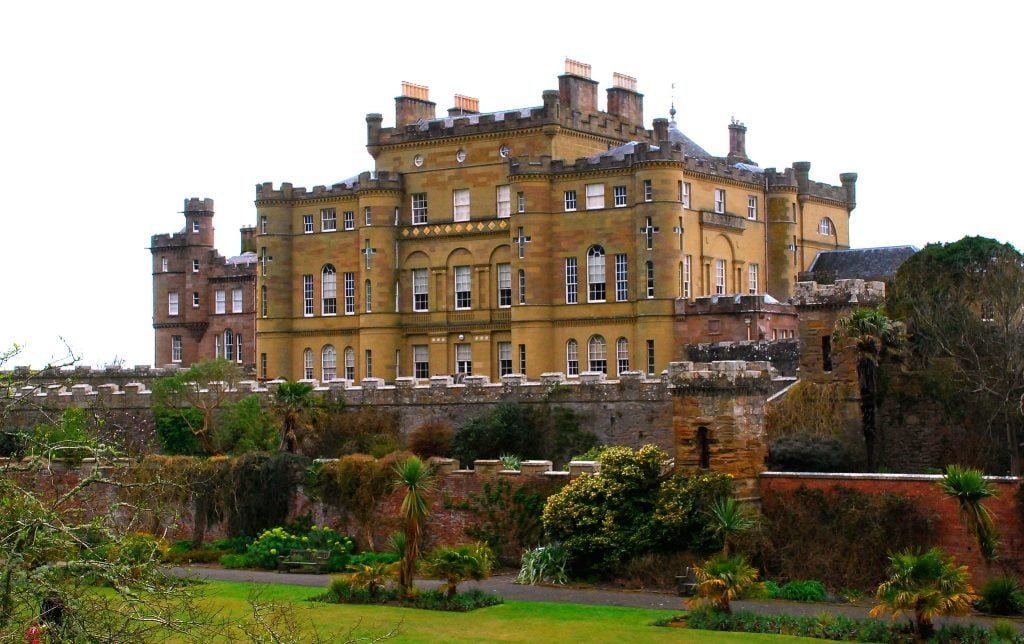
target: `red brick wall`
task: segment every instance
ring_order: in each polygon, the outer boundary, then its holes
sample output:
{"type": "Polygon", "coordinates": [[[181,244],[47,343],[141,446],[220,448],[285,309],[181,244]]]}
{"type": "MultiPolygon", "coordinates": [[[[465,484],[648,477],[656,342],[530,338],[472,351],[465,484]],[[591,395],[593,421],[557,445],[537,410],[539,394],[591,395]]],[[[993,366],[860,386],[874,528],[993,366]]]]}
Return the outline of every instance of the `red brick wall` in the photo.
{"type": "Polygon", "coordinates": [[[934,475],[810,474],[791,474],[767,473],[760,476],[759,485],[762,498],[767,498],[773,494],[794,490],[803,485],[809,488],[827,491],[839,485],[867,493],[890,493],[902,496],[912,501],[927,515],[934,517],[935,534],[931,536],[934,544],[953,556],[959,564],[967,564],[977,585],[989,578],[1009,573],[1024,578],[1024,523],[1017,495],[1019,484],[1018,479],[1004,478],[992,478],[999,496],[984,503],[992,513],[1001,536],[998,563],[987,569],[978,551],[976,540],[961,523],[957,503],[941,493],[936,485],[941,476],[934,475]]]}

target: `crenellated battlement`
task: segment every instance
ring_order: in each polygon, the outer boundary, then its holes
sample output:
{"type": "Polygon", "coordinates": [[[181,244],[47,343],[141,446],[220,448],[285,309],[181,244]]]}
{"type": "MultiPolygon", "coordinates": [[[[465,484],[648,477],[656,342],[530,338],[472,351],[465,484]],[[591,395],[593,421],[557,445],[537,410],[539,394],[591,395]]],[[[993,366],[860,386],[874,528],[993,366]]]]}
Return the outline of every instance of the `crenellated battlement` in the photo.
{"type": "Polygon", "coordinates": [[[798,306],[825,306],[846,305],[875,306],[880,305],[885,299],[885,283],[878,281],[866,281],[862,279],[839,279],[833,284],[820,284],[813,281],[797,283],[794,295],[791,302],[798,306]]]}
{"type": "Polygon", "coordinates": [[[274,189],[272,181],[256,185],[256,200],[258,206],[260,202],[283,201],[298,201],[334,198],[357,197],[360,193],[380,190],[393,191],[400,191],[404,188],[401,174],[386,171],[374,172],[367,171],[361,173],[354,179],[334,184],[329,188],[321,185],[308,189],[304,187],[295,187],[289,182],[282,183],[278,189],[274,189]]]}

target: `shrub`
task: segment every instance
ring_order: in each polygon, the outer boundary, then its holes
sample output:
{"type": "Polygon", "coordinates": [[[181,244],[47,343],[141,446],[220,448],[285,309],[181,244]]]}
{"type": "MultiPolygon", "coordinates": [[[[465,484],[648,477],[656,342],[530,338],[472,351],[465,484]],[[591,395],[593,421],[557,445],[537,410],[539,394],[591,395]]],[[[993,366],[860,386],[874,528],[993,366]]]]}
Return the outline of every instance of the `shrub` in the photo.
{"type": "Polygon", "coordinates": [[[316,601],[322,601],[335,603],[372,604],[397,603],[403,606],[431,610],[465,612],[476,609],[500,604],[504,601],[496,595],[477,590],[470,590],[448,598],[443,592],[436,590],[423,591],[411,597],[403,595],[399,588],[385,588],[377,590],[375,594],[371,594],[367,588],[354,584],[346,575],[333,579],[326,594],[313,598],[316,601]]]}
{"type": "Polygon", "coordinates": [[[1007,577],[998,577],[989,581],[982,586],[979,592],[981,598],[976,605],[978,609],[988,613],[1003,615],[1016,615],[1024,612],[1024,589],[1015,578],[1007,577]]]}
{"type": "Polygon", "coordinates": [[[358,453],[371,455],[378,458],[400,449],[402,445],[401,434],[397,414],[372,407],[362,407],[350,409],[336,403],[327,407],[313,419],[313,428],[303,446],[303,452],[321,458],[339,458],[345,455],[358,453]]]}
{"type": "Polygon", "coordinates": [[[541,517],[546,501],[555,484],[549,482],[540,487],[524,485],[514,486],[504,479],[484,482],[481,494],[471,494],[466,503],[467,508],[476,513],[476,520],[465,528],[466,536],[487,543],[496,554],[501,562],[511,566],[517,564],[522,549],[541,543],[543,536],[541,517]]]}
{"type": "Polygon", "coordinates": [[[502,464],[502,468],[505,470],[510,470],[519,471],[521,468],[521,458],[518,456],[510,454],[502,454],[499,458],[502,464]]]}
{"type": "Polygon", "coordinates": [[[591,448],[598,441],[593,433],[583,430],[578,417],[572,409],[545,405],[527,407],[514,402],[502,402],[492,409],[470,420],[458,427],[452,439],[452,455],[465,465],[471,464],[474,460],[494,458],[502,454],[515,454],[522,458],[550,460],[558,467],[566,462],[571,454],[591,448]]]}
{"type": "Polygon", "coordinates": [[[296,489],[304,481],[308,459],[294,454],[284,453],[250,453],[222,463],[224,468],[222,486],[215,492],[226,516],[229,534],[233,536],[248,535],[254,537],[269,528],[283,524],[288,514],[289,502],[296,489]]]}
{"type": "Polygon", "coordinates": [[[851,466],[851,457],[847,448],[841,441],[833,437],[804,434],[798,434],[780,438],[769,443],[768,466],[771,470],[795,472],[835,472],[850,471],[857,468],[851,466]]]}
{"type": "Polygon", "coordinates": [[[349,563],[349,556],[355,549],[355,544],[350,538],[327,527],[321,528],[315,527],[306,534],[288,532],[282,526],[265,531],[248,547],[244,555],[246,566],[271,570],[277,568],[280,556],[287,556],[292,550],[324,550],[329,552],[330,556],[324,568],[327,571],[340,571],[349,563]]]}
{"type": "Polygon", "coordinates": [[[157,436],[162,452],[169,455],[196,455],[205,453],[191,428],[202,426],[203,418],[202,411],[196,408],[171,408],[160,406],[155,406],[153,411],[157,436]]]}
{"type": "Polygon", "coordinates": [[[444,580],[443,589],[447,598],[451,600],[457,593],[457,584],[467,580],[478,581],[489,578],[493,565],[493,554],[484,543],[437,548],[422,561],[421,572],[429,578],[438,578],[444,580]]]}
{"type": "Polygon", "coordinates": [[[36,426],[27,440],[28,451],[35,454],[43,454],[48,458],[63,459],[72,463],[80,463],[83,458],[90,456],[94,442],[90,437],[89,421],[85,410],[81,408],[68,408],[62,414],[55,425],[43,424],[36,426]]]}
{"type": "Polygon", "coordinates": [[[774,597],[792,601],[823,602],[827,600],[828,596],[825,586],[821,582],[814,580],[793,580],[780,587],[774,597]]]}
{"type": "Polygon", "coordinates": [[[679,475],[668,478],[661,483],[653,516],[654,539],[657,551],[669,552],[688,551],[696,553],[709,553],[720,547],[721,543],[715,532],[712,522],[708,521],[707,512],[715,500],[729,496],[733,493],[733,483],[730,476],[708,472],[691,475],[679,475]]]}
{"type": "Polygon", "coordinates": [[[0,457],[6,457],[19,459],[24,455],[29,442],[27,434],[24,430],[13,428],[0,429],[0,457]]]}
{"type": "Polygon", "coordinates": [[[798,636],[841,641],[884,642],[905,642],[907,626],[903,624],[896,625],[877,620],[865,619],[853,619],[837,615],[832,615],[797,617],[788,615],[756,614],[747,612],[727,613],[707,609],[693,610],[687,616],[687,626],[694,629],[798,636]]]}
{"type": "Polygon", "coordinates": [[[431,420],[417,427],[409,436],[408,447],[410,451],[423,458],[428,458],[433,456],[448,457],[451,453],[451,445],[454,431],[450,423],[438,420],[431,420]]]}
{"type": "Polygon", "coordinates": [[[722,553],[708,560],[702,567],[694,566],[693,571],[697,581],[696,591],[701,599],[696,604],[710,606],[714,611],[731,612],[730,602],[738,597],[747,589],[756,584],[758,573],[743,556],[728,557],[722,553]]]}
{"type": "Polygon", "coordinates": [[[367,548],[374,549],[373,536],[380,517],[378,505],[389,493],[394,473],[394,465],[408,457],[407,453],[397,453],[380,459],[364,454],[349,454],[334,462],[324,464],[316,474],[316,489],[322,499],[345,515],[357,519],[363,530],[361,534],[367,548]]]}
{"type": "Polygon", "coordinates": [[[520,571],[514,583],[534,585],[545,583],[562,585],[568,581],[568,553],[561,544],[556,543],[527,550],[522,557],[520,571]]]}
{"type": "Polygon", "coordinates": [[[269,413],[262,407],[259,396],[251,395],[236,403],[226,404],[219,412],[217,422],[212,430],[211,441],[217,453],[241,454],[254,451],[274,451],[279,447],[280,439],[277,429],[269,413]]]}

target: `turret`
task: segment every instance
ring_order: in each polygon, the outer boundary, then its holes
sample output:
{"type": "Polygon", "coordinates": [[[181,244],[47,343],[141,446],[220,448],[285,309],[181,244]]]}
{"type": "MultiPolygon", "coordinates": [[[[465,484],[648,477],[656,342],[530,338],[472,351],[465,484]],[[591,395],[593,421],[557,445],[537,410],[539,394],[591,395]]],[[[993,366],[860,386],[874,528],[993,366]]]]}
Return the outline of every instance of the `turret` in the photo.
{"type": "Polygon", "coordinates": [[[858,177],[857,173],[841,173],[840,178],[841,182],[846,194],[846,202],[848,210],[851,211],[856,208],[856,182],[858,177]]]}

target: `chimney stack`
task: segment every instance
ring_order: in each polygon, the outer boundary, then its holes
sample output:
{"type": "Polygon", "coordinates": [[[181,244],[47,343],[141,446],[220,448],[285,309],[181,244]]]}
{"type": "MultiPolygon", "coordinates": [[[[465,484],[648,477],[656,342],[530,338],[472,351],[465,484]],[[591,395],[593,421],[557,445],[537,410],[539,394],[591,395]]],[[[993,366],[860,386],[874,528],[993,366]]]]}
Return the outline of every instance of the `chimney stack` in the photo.
{"type": "Polygon", "coordinates": [[[560,105],[564,108],[584,114],[597,112],[597,82],[591,79],[591,65],[566,58],[565,63],[565,74],[559,76],[559,85],[560,105]]]}
{"type": "Polygon", "coordinates": [[[643,126],[643,95],[637,92],[637,82],[636,78],[616,72],[613,74],[612,87],[607,90],[607,111],[625,122],[643,126]]]}
{"type": "Polygon", "coordinates": [[[727,159],[729,164],[741,163],[752,164],[754,163],[746,156],[745,143],[746,126],[742,123],[733,118],[729,126],[729,151],[727,159]]]}
{"type": "Polygon", "coordinates": [[[436,104],[429,100],[429,87],[402,81],[401,89],[402,95],[395,98],[396,108],[396,127],[400,128],[417,122],[422,119],[427,120],[436,118],[435,112],[436,104]]]}
{"type": "Polygon", "coordinates": [[[464,115],[479,114],[479,99],[458,94],[454,94],[454,107],[448,109],[448,115],[451,117],[464,115]]]}

